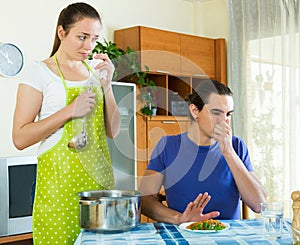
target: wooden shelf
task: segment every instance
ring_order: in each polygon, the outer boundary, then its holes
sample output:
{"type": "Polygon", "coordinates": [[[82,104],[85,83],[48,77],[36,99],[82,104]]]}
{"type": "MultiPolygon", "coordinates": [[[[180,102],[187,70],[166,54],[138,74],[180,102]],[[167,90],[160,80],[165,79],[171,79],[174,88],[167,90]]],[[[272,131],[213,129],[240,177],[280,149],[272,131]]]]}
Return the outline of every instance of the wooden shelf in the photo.
{"type": "Polygon", "coordinates": [[[27,234],[14,235],[10,236],[0,237],[0,244],[23,244],[21,245],[33,244],[32,239],[32,233],[25,233],[27,234]]]}

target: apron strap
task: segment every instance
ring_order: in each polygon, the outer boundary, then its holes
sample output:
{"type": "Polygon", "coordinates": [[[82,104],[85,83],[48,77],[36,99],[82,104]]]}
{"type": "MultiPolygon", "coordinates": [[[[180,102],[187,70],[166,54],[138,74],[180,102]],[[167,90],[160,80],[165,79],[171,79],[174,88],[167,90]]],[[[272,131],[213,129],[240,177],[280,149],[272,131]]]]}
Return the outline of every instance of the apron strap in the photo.
{"type": "MultiPolygon", "coordinates": [[[[56,52],[54,55],[54,60],[58,70],[58,72],[63,83],[65,89],[67,92],[67,86],[63,75],[59,65],[58,62],[56,55],[56,52]]],[[[91,67],[84,61],[81,62],[86,66],[86,68],[89,70],[90,74],[94,74],[94,73],[91,67]]]]}
{"type": "Polygon", "coordinates": [[[56,53],[54,55],[54,60],[56,64],[59,74],[64,86],[65,90],[66,92],[67,90],[67,88],[65,80],[60,68],[60,67],[57,60],[56,53]]]}

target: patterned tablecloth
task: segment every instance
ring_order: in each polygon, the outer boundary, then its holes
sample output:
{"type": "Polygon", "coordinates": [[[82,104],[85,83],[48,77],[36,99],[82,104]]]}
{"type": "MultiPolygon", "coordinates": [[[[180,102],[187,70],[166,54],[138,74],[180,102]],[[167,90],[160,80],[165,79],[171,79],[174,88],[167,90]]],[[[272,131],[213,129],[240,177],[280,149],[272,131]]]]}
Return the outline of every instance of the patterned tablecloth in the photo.
{"type": "Polygon", "coordinates": [[[96,245],[100,244],[115,245],[154,245],[165,244],[169,245],[174,244],[222,244],[232,245],[239,244],[250,244],[254,245],[259,244],[292,244],[291,236],[285,226],[281,238],[276,240],[265,240],[262,233],[262,220],[223,220],[230,225],[230,228],[224,231],[212,233],[198,233],[182,230],[176,225],[161,223],[142,223],[131,231],[116,233],[94,233],[83,230],[73,245],[96,245]]]}

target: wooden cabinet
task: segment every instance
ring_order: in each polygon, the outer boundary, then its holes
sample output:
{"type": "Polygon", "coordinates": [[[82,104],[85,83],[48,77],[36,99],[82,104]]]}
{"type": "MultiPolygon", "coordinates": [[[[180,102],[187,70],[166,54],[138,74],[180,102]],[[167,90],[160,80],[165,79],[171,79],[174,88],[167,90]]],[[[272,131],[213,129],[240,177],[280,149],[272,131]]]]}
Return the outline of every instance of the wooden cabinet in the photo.
{"type": "Polygon", "coordinates": [[[225,39],[221,38],[217,39],[208,38],[185,34],[141,26],[132,27],[114,31],[114,40],[118,47],[126,50],[127,46],[139,53],[139,58],[143,68],[146,64],[152,72],[162,72],[175,75],[202,76],[217,80],[223,83],[226,83],[226,50],[225,39]]]}
{"type": "MultiPolygon", "coordinates": [[[[179,106],[178,101],[183,102],[187,95],[191,93],[193,88],[197,87],[200,82],[207,78],[215,79],[226,84],[226,50],[225,39],[215,39],[207,38],[167,31],[141,26],[137,26],[115,31],[114,35],[116,46],[125,50],[129,47],[138,52],[138,58],[140,59],[142,66],[147,65],[150,71],[146,75],[157,84],[158,103],[157,116],[150,117],[146,117],[140,114],[140,110],[143,106],[139,100],[139,88],[137,91],[137,119],[137,179],[139,184],[146,168],[152,152],[157,142],[162,136],[178,134],[187,130],[191,122],[186,115],[181,115],[180,111],[172,108],[176,101],[179,106]]],[[[142,215],[141,221],[146,222],[153,221],[142,215]]],[[[120,81],[130,82],[125,78],[120,81]]]]}

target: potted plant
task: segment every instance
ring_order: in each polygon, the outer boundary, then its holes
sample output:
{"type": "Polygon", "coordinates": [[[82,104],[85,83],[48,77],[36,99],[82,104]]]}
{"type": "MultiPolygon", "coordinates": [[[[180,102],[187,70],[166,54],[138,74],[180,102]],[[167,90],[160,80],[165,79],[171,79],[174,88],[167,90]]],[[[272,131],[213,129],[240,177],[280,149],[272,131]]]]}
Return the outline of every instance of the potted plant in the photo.
{"type": "Polygon", "coordinates": [[[147,73],[149,70],[148,66],[145,66],[145,71],[136,72],[134,75],[135,75],[136,83],[138,84],[140,89],[140,94],[139,99],[143,104],[143,108],[142,106],[141,113],[144,115],[146,115],[151,117],[156,115],[158,100],[157,92],[157,88],[155,82],[147,77],[147,73]]]}
{"type": "Polygon", "coordinates": [[[157,90],[155,82],[148,77],[147,76],[147,72],[149,72],[149,68],[145,64],[145,68],[146,69],[142,70],[141,65],[137,57],[137,53],[133,50],[128,47],[124,50],[117,47],[116,44],[110,41],[104,40],[104,43],[98,42],[97,43],[89,58],[92,59],[93,54],[98,53],[102,53],[107,54],[113,63],[115,67],[115,71],[113,76],[113,80],[119,80],[125,77],[129,77],[130,80],[138,85],[141,91],[140,100],[144,105],[141,110],[141,114],[152,117],[155,112],[155,108],[157,105],[157,95],[156,90],[157,90]]]}
{"type": "Polygon", "coordinates": [[[158,100],[157,98],[157,94],[156,85],[155,87],[151,86],[149,86],[145,88],[145,89],[141,94],[141,100],[143,101],[144,105],[142,109],[141,108],[141,112],[143,115],[147,115],[151,117],[154,116],[156,116],[158,100]]]}

